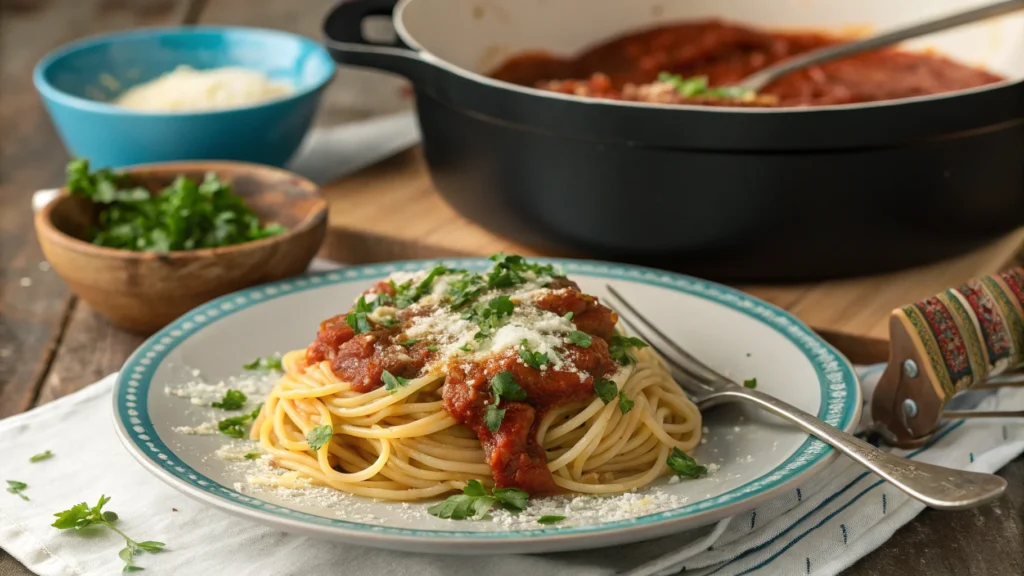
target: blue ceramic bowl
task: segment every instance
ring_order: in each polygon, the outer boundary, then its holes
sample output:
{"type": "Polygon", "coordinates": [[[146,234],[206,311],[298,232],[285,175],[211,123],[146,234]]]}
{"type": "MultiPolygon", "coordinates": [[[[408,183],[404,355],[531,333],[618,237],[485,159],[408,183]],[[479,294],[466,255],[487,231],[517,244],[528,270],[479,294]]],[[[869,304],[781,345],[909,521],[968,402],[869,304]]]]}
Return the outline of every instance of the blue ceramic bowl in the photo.
{"type": "Polygon", "coordinates": [[[279,166],[285,164],[298,148],[313,119],[324,87],[332,77],[336,67],[328,53],[316,42],[301,36],[272,30],[232,27],[186,27],[176,28],[144,29],[86,39],[59,49],[43,58],[34,69],[34,82],[70,154],[89,159],[95,167],[114,167],[177,160],[236,160],[279,166]],[[109,103],[125,89],[167,73],[182,65],[203,69],[236,66],[264,72],[271,80],[290,83],[295,91],[287,97],[251,106],[203,112],[155,113],[133,111],[109,103]]]}

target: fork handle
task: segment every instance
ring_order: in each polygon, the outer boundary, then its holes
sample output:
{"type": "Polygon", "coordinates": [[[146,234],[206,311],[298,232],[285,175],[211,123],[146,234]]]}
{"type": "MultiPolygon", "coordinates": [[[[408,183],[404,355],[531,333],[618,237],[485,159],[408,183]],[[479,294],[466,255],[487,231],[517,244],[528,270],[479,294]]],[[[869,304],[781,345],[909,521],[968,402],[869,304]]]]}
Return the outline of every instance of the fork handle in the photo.
{"type": "Polygon", "coordinates": [[[751,402],[789,421],[858,462],[879,476],[914,498],[933,508],[944,510],[960,510],[979,506],[997,499],[1004,491],[1007,485],[1006,480],[993,474],[965,471],[909,460],[880,449],[852,435],[842,431],[795,407],[759,391],[730,384],[726,389],[718,391],[701,404],[707,406],[735,400],[751,402]]]}

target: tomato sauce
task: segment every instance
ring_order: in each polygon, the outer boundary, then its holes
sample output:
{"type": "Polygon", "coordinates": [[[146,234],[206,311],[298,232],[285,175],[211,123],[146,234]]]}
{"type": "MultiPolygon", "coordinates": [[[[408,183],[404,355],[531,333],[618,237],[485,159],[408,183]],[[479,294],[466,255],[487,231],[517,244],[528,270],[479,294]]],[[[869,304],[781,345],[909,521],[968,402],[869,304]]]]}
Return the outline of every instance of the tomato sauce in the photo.
{"type": "MultiPolygon", "coordinates": [[[[738,82],[750,74],[798,54],[844,41],[828,34],[767,32],[719,21],[699,21],[669,25],[622,36],[587,50],[575,58],[564,58],[538,53],[525,53],[510,59],[492,73],[493,77],[514,83],[575,95],[645,102],[730,105],[728,101],[697,101],[663,91],[648,89],[663,71],[687,78],[706,76],[711,86],[725,86],[738,82]]],[[[888,49],[860,55],[793,73],[768,86],[761,94],[769,96],[779,106],[816,106],[880,101],[936,94],[986,85],[1004,80],[999,76],[978,68],[967,66],[938,55],[888,49]]]]}
{"type": "MultiPolygon", "coordinates": [[[[595,380],[614,374],[620,368],[609,354],[608,346],[618,317],[594,297],[582,293],[574,283],[557,277],[548,287],[552,289],[535,302],[536,307],[562,315],[572,311],[576,329],[592,336],[588,347],[567,343],[557,351],[563,363],[557,370],[552,363],[539,369],[528,366],[520,359],[517,348],[508,348],[482,360],[451,359],[445,368],[447,375],[442,391],[444,409],[458,421],[473,430],[479,437],[498,487],[518,487],[535,496],[559,492],[547,468],[545,450],[536,441],[537,425],[547,412],[559,406],[593,400],[595,380]],[[497,431],[490,431],[485,420],[488,405],[494,402],[489,381],[501,372],[509,372],[527,395],[523,401],[501,400],[497,407],[505,412],[497,431]]],[[[430,313],[429,306],[400,310],[396,325],[358,334],[346,322],[346,315],[335,316],[323,322],[315,340],[306,350],[307,364],[328,360],[337,377],[351,382],[355,391],[368,392],[382,386],[381,375],[385,369],[397,377],[414,378],[435,356],[426,343],[417,342],[409,346],[402,346],[399,339],[404,337],[402,325],[413,317],[430,313]]],[[[386,284],[371,288],[366,294],[386,292],[390,287],[386,284]]]]}

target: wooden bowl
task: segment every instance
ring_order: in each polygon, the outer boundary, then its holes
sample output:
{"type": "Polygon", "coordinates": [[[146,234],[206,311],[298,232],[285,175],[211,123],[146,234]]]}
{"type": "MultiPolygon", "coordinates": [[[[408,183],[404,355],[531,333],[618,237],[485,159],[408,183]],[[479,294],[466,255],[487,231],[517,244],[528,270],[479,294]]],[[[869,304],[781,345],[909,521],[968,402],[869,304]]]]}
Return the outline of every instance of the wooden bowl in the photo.
{"type": "Polygon", "coordinates": [[[36,213],[34,225],[46,259],[76,294],[115,325],[128,331],[149,335],[203,302],[240,289],[303,273],[318,250],[326,232],[328,204],[315,184],[293,173],[261,165],[232,162],[176,162],[136,166],[126,170],[133,182],[155,192],[165,188],[180,174],[200,182],[206,172],[214,172],[247,202],[262,222],[276,222],[286,227],[288,232],[272,237],[227,247],[162,253],[129,251],[98,246],[84,240],[86,230],[94,221],[96,210],[89,200],[68,195],[67,190],[36,213]]]}

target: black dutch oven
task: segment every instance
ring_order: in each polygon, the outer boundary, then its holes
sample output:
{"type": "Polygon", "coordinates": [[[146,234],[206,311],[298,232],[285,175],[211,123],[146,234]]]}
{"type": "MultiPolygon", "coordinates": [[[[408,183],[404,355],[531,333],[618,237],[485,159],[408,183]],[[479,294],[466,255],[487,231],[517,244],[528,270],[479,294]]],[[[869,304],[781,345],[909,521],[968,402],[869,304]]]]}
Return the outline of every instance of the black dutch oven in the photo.
{"type": "Polygon", "coordinates": [[[1024,14],[936,37],[932,46],[963,62],[983,61],[1010,80],[985,87],[941,95],[877,103],[807,108],[741,109],[627,103],[567,96],[501,82],[484,75],[507,56],[529,48],[570,54],[620,34],[662,23],[719,16],[761,27],[834,27],[845,22],[887,28],[975,4],[976,0],[883,0],[802,2],[792,10],[759,0],[733,1],[724,14],[719,3],[594,0],[502,1],[467,0],[360,0],[337,5],[324,22],[327,46],[337,62],[389,71],[407,77],[414,86],[425,155],[435,187],[458,212],[499,234],[546,251],[646,263],[727,281],[794,281],[881,272],[934,261],[971,250],[1024,224],[1024,14]],[[361,29],[368,16],[391,16],[398,38],[392,45],[370,44],[361,29]]]}

